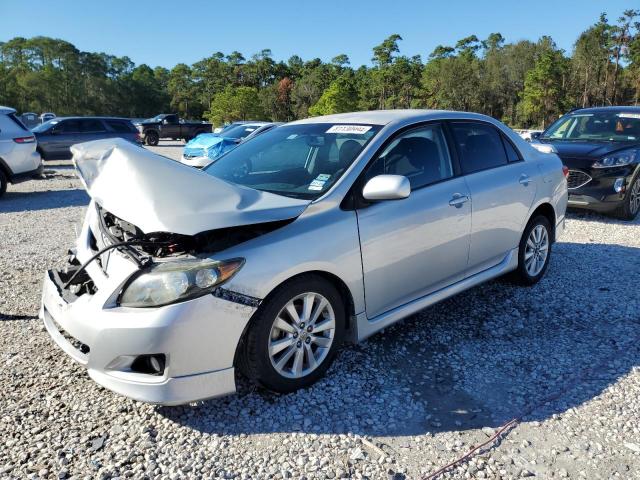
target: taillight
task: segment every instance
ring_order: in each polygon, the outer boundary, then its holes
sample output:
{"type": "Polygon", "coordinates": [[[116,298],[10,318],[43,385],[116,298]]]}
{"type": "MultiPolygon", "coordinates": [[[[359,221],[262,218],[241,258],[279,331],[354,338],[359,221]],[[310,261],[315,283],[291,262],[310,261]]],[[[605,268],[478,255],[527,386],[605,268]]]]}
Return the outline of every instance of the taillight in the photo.
{"type": "Polygon", "coordinates": [[[562,170],[565,178],[568,177],[569,173],[569,168],[565,165],[563,165],[562,170]]]}
{"type": "Polygon", "coordinates": [[[27,143],[31,143],[35,142],[35,136],[30,136],[26,137],[19,137],[12,139],[15,141],[14,142],[22,144],[27,143]]]}

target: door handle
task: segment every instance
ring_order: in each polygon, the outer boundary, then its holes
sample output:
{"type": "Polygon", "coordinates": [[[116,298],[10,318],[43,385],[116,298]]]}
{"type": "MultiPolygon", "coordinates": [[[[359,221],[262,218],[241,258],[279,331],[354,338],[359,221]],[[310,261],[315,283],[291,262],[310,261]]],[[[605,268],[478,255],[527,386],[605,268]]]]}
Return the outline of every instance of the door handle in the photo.
{"type": "Polygon", "coordinates": [[[456,208],[460,208],[464,205],[463,204],[469,201],[469,197],[467,195],[463,195],[458,193],[455,193],[449,202],[450,207],[451,206],[455,206],[456,208]]]}
{"type": "Polygon", "coordinates": [[[528,186],[531,181],[530,177],[526,174],[522,174],[519,179],[519,183],[523,185],[524,186],[528,186]]]}

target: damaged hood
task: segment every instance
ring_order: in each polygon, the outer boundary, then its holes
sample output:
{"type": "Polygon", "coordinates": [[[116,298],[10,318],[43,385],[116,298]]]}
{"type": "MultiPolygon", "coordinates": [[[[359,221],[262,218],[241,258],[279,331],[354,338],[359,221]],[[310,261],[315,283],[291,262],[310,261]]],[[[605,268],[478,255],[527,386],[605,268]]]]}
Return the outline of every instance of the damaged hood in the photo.
{"type": "Polygon", "coordinates": [[[291,219],[299,216],[311,201],[294,199],[229,183],[165,157],[153,153],[122,139],[107,139],[83,143],[72,146],[73,160],[79,176],[92,199],[105,209],[120,218],[135,225],[145,233],[164,232],[192,235],[208,230],[291,219]]]}

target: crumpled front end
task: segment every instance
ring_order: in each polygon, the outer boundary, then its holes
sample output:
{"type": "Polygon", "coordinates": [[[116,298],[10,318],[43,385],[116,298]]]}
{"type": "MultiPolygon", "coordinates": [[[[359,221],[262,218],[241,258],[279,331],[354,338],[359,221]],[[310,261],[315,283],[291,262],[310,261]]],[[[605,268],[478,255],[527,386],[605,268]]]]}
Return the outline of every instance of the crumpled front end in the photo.
{"type": "Polygon", "coordinates": [[[224,252],[234,246],[270,232],[292,222],[308,203],[232,185],[125,142],[109,140],[76,145],[72,148],[78,173],[92,199],[80,234],[65,269],[46,271],[43,282],[41,317],[53,340],[73,359],[86,367],[94,380],[107,388],[137,400],[165,404],[179,404],[234,392],[234,361],[238,344],[249,320],[262,300],[226,288],[226,280],[242,268],[245,259],[224,257],[224,252]],[[182,284],[180,278],[188,283],[188,288],[177,296],[157,302],[153,293],[164,288],[171,293],[182,284]],[[185,265],[210,264],[210,277],[197,275],[202,269],[183,275],[185,265]],[[126,297],[140,278],[139,296],[126,297]],[[144,283],[154,272],[159,274],[160,283],[144,283]]]}
{"type": "Polygon", "coordinates": [[[67,267],[64,271],[51,270],[45,273],[40,317],[53,340],[73,359],[87,368],[90,375],[96,382],[116,392],[141,401],[163,404],[178,404],[228,394],[235,391],[233,363],[237,344],[249,319],[260,301],[249,302],[224,294],[224,289],[195,299],[160,307],[144,308],[128,308],[117,305],[113,297],[140,268],[131,257],[135,252],[115,249],[106,252],[87,266],[85,271],[65,286],[75,271],[109,242],[101,226],[99,211],[92,201],[74,252],[70,255],[67,267]]]}

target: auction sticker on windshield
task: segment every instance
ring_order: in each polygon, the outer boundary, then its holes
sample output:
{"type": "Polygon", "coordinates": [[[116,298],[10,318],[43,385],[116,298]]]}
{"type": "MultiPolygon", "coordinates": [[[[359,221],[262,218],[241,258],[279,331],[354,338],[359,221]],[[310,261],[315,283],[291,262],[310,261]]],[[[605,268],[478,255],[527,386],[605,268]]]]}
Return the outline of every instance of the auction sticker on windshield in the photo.
{"type": "Polygon", "coordinates": [[[332,133],[353,134],[363,134],[370,130],[372,126],[358,125],[334,125],[328,129],[325,133],[332,133]]]}

